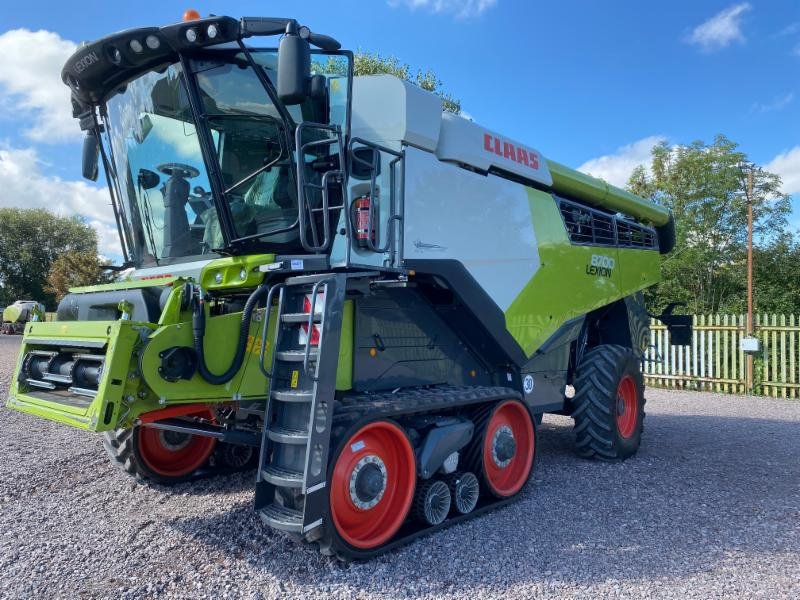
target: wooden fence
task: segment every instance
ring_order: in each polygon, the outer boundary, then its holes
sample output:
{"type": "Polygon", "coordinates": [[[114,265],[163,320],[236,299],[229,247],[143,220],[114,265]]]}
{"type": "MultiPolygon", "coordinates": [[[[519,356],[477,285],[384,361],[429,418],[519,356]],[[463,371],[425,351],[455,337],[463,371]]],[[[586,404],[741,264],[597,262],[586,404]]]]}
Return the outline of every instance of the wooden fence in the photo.
{"type": "MultiPolygon", "coordinates": [[[[694,331],[691,346],[670,346],[665,326],[656,320],[651,323],[651,346],[646,355],[645,370],[646,383],[651,386],[735,393],[745,393],[745,355],[739,348],[739,344],[746,331],[746,315],[696,315],[693,320],[694,331]]],[[[754,336],[760,339],[761,349],[754,356],[754,393],[777,397],[800,398],[800,317],[794,316],[756,314],[754,318],[754,336]]]]}

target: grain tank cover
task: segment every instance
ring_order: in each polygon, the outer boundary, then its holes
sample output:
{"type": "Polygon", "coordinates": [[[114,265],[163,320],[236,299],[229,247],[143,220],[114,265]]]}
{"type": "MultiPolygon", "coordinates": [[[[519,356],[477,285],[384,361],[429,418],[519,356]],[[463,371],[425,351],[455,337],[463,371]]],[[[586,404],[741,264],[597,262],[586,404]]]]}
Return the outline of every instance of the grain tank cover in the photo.
{"type": "Polygon", "coordinates": [[[381,144],[394,146],[400,142],[431,152],[436,151],[442,119],[442,103],[439,97],[416,86],[391,75],[357,76],[353,81],[352,122],[351,130],[354,137],[359,137],[381,144]]]}
{"type": "Polygon", "coordinates": [[[494,169],[507,172],[549,187],[553,182],[544,156],[536,150],[515,140],[491,131],[475,123],[453,114],[445,113],[442,118],[441,129],[436,154],[440,160],[470,166],[482,172],[488,172],[494,169]]]}

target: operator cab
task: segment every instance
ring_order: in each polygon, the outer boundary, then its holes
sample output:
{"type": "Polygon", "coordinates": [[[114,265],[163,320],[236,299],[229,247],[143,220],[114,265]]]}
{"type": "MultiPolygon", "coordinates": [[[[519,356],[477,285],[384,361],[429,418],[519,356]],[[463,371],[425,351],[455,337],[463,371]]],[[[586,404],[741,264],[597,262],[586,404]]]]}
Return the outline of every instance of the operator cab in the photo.
{"type": "Polygon", "coordinates": [[[102,157],[127,262],[138,268],[209,259],[224,255],[258,252],[284,254],[305,252],[306,240],[330,239],[338,219],[326,207],[342,204],[342,148],[349,129],[352,53],[340,51],[336,41],[310,32],[290,19],[245,18],[240,21],[225,17],[196,18],[171,26],[123,31],[80,48],[66,64],[62,76],[73,92],[73,111],[88,135],[84,150],[84,175],[96,177],[96,157],[102,157]],[[279,49],[247,47],[242,40],[251,36],[284,34],[279,49]],[[309,42],[325,48],[310,51],[309,42]],[[298,189],[305,198],[299,210],[298,189]],[[302,123],[305,137],[297,133],[302,123]]]}

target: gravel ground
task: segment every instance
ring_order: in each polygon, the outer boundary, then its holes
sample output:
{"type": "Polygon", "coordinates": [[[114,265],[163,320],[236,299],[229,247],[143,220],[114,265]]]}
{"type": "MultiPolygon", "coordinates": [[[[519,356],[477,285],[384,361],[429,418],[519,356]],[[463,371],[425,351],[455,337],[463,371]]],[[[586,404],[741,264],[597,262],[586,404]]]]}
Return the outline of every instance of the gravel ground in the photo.
{"type": "MultiPolygon", "coordinates": [[[[418,541],[368,563],[342,565],[264,528],[251,510],[253,473],[205,480],[168,489],[137,484],[112,467],[104,456],[99,437],[0,408],[0,596],[7,598],[172,597],[211,598],[379,598],[416,597],[489,598],[573,597],[756,598],[800,598],[800,402],[759,398],[649,390],[644,444],[637,456],[623,464],[603,464],[579,460],[573,455],[570,419],[546,416],[540,435],[539,457],[533,480],[512,505],[418,541]]],[[[0,336],[0,399],[4,401],[19,339],[0,336]]]]}

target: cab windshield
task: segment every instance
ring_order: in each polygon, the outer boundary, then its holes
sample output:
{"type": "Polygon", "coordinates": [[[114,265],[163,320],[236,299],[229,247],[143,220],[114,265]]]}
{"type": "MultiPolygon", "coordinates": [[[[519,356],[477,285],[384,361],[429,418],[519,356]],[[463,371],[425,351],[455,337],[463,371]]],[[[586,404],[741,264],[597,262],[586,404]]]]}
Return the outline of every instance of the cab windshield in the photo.
{"type": "MultiPolygon", "coordinates": [[[[346,131],[348,59],[344,56],[327,56],[326,91],[324,102],[310,100],[280,111],[240,50],[208,50],[187,61],[188,73],[177,63],[142,75],[106,103],[105,141],[111,161],[107,168],[117,196],[123,232],[135,265],[141,267],[212,258],[243,239],[262,252],[291,252],[300,250],[298,222],[297,181],[293,158],[294,129],[297,123],[305,121],[339,124],[346,131]],[[196,108],[205,115],[211,147],[203,150],[190,100],[187,78],[197,91],[202,105],[196,108]],[[212,178],[216,176],[223,189],[218,199],[212,192],[212,178]]],[[[254,51],[251,56],[270,81],[275,81],[276,52],[254,51]]]]}

